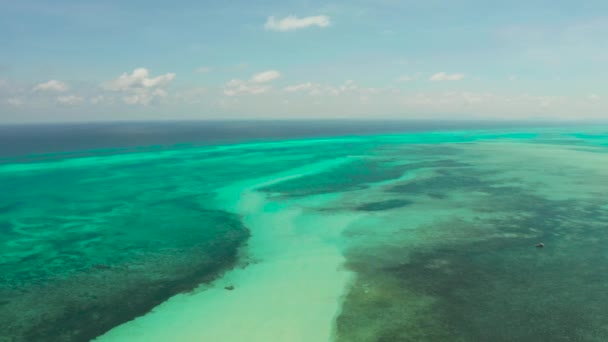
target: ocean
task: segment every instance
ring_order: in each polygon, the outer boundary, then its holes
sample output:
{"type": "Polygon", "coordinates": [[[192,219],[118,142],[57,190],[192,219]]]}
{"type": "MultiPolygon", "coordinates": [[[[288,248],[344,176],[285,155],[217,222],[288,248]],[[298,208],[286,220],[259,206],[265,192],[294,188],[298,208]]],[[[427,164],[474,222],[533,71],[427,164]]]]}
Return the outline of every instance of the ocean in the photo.
{"type": "Polygon", "coordinates": [[[561,126],[544,123],[393,121],[219,121],[215,122],[183,122],[22,125],[0,125],[0,341],[534,341],[608,341],[608,252],[608,126],[561,126]]]}

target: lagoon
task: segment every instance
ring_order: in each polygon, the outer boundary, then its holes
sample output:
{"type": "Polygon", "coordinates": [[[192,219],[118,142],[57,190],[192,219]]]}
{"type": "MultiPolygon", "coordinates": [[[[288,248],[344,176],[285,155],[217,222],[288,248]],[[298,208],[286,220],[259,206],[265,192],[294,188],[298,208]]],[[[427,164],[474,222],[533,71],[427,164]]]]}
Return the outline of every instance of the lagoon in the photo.
{"type": "Polygon", "coordinates": [[[608,241],[608,126],[559,127],[515,125],[500,127],[461,124],[448,127],[416,125],[381,129],[382,125],[336,130],[319,123],[304,131],[297,129],[264,137],[240,135],[204,140],[191,135],[168,134],[141,128],[140,141],[128,141],[134,127],[111,131],[123,138],[77,145],[72,140],[51,148],[29,146],[3,153],[0,177],[0,341],[405,341],[605,341],[608,336],[607,254],[604,247],[608,241]]]}

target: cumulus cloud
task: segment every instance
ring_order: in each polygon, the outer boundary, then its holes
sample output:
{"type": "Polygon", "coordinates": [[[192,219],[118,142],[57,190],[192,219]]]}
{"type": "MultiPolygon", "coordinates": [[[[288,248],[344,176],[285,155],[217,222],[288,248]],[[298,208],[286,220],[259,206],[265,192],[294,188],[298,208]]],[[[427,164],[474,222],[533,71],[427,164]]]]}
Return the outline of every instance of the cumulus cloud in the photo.
{"type": "Polygon", "coordinates": [[[262,72],[256,74],[252,77],[251,81],[257,83],[264,83],[269,82],[280,77],[281,75],[278,71],[274,70],[270,70],[262,72]]]}
{"type": "Polygon", "coordinates": [[[201,73],[208,73],[212,71],[212,68],[208,67],[200,67],[196,69],[196,72],[201,73]]]}
{"type": "Polygon", "coordinates": [[[460,73],[450,74],[448,74],[444,72],[440,72],[433,75],[429,78],[429,80],[434,81],[458,81],[464,79],[465,75],[460,73]]]}
{"type": "Polygon", "coordinates": [[[266,22],[264,26],[266,30],[278,31],[282,31],[282,32],[300,29],[315,26],[323,28],[330,26],[330,17],[323,15],[318,16],[311,16],[307,17],[299,18],[295,16],[288,16],[281,19],[277,19],[273,16],[268,17],[266,22]]]}
{"type": "Polygon", "coordinates": [[[102,88],[109,91],[120,92],[125,94],[123,98],[124,102],[128,104],[137,104],[148,105],[156,98],[161,98],[166,97],[167,93],[165,89],[175,78],[175,73],[169,73],[154,77],[150,77],[150,73],[148,69],[144,68],[137,68],[130,74],[125,72],[116,79],[103,83],[102,88]]]}
{"type": "Polygon", "coordinates": [[[226,83],[224,87],[224,94],[228,96],[233,96],[239,93],[259,94],[264,93],[271,89],[271,86],[267,84],[281,76],[280,72],[273,70],[269,70],[255,74],[248,80],[233,79],[226,83]]]}
{"type": "Polygon", "coordinates": [[[177,76],[173,73],[169,73],[153,78],[148,77],[150,74],[148,69],[144,68],[137,68],[130,74],[124,73],[116,79],[103,83],[102,87],[107,90],[116,91],[126,91],[134,89],[140,89],[160,87],[166,86],[177,76]]]}
{"type": "Polygon", "coordinates": [[[37,85],[32,89],[35,91],[40,91],[59,92],[64,92],[68,90],[68,86],[66,83],[56,80],[50,80],[48,81],[37,85]]]}
{"type": "MultiPolygon", "coordinates": [[[[342,117],[349,118],[376,115],[380,118],[468,118],[482,119],[499,118],[520,119],[533,118],[537,119],[553,117],[557,118],[576,117],[584,114],[586,118],[597,117],[605,117],[606,103],[602,93],[596,92],[601,97],[595,101],[588,99],[586,94],[571,96],[534,95],[522,93],[495,93],[488,91],[446,91],[395,86],[373,87],[351,81],[336,83],[318,83],[306,80],[304,82],[287,84],[278,90],[272,89],[261,96],[226,96],[221,98],[222,106],[221,111],[236,118],[251,115],[255,117],[283,117],[287,115],[300,118],[327,117],[330,113],[333,118],[342,117]]],[[[421,79],[428,79],[430,75],[423,75],[421,79]]]]}
{"type": "Polygon", "coordinates": [[[224,94],[229,96],[233,96],[239,93],[259,94],[264,93],[270,89],[270,86],[265,85],[261,85],[247,81],[235,79],[227,82],[224,88],[224,94]]]}
{"type": "Polygon", "coordinates": [[[342,95],[351,95],[365,97],[369,95],[377,94],[381,91],[380,88],[364,87],[359,86],[354,80],[345,80],[341,85],[319,84],[309,82],[287,86],[282,90],[286,93],[305,93],[312,96],[319,97],[334,97],[342,95]]]}
{"type": "Polygon", "coordinates": [[[57,102],[61,104],[68,105],[74,105],[82,103],[84,100],[82,97],[74,95],[67,95],[65,96],[61,96],[57,97],[57,102]]]}
{"type": "Polygon", "coordinates": [[[288,86],[282,89],[286,93],[306,93],[313,96],[324,96],[331,95],[335,96],[340,94],[345,86],[336,86],[320,84],[311,83],[310,81],[305,83],[297,84],[288,86]]]}
{"type": "Polygon", "coordinates": [[[123,97],[124,102],[131,105],[140,104],[147,105],[156,98],[164,98],[167,96],[167,92],[162,89],[155,89],[150,91],[139,91],[133,94],[123,97]]]}

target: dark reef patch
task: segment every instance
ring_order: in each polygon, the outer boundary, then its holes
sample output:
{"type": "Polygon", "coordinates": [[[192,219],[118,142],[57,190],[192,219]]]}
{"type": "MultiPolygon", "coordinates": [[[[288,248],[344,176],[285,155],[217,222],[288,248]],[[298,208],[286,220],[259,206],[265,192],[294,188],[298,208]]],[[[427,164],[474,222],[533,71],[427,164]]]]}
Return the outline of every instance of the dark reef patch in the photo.
{"type": "Polygon", "coordinates": [[[49,279],[46,274],[30,270],[28,281],[17,288],[0,286],[0,298],[12,298],[0,305],[0,341],[22,342],[54,342],[89,341],[115,326],[142,315],[175,294],[192,290],[198,285],[213,280],[236,263],[238,250],[248,238],[249,232],[236,215],[216,210],[208,210],[203,213],[206,217],[200,233],[188,239],[190,245],[175,245],[149,250],[144,253],[128,248],[121,253],[136,253],[127,259],[110,264],[87,264],[85,255],[75,258],[87,266],[69,277],[49,279]]]}
{"type": "Polygon", "coordinates": [[[430,195],[432,194],[443,193],[455,190],[460,190],[481,189],[486,184],[476,177],[468,175],[461,172],[455,173],[447,173],[445,172],[433,177],[425,179],[411,181],[405,184],[397,185],[391,187],[386,191],[396,193],[416,194],[414,195],[425,194],[430,195]]]}
{"type": "Polygon", "coordinates": [[[413,203],[412,201],[399,199],[388,200],[368,203],[359,206],[354,209],[360,211],[380,211],[387,210],[404,207],[413,203]]]}
{"type": "Polygon", "coordinates": [[[384,163],[372,160],[357,160],[347,164],[339,166],[329,171],[301,177],[292,180],[288,180],[259,189],[265,192],[278,193],[288,197],[301,197],[319,194],[348,191],[360,190],[366,188],[368,183],[376,182],[400,177],[405,172],[398,168],[385,167],[384,163]]]}
{"type": "MultiPolygon", "coordinates": [[[[413,195],[442,196],[435,199],[441,200],[463,192],[474,193],[463,206],[474,209],[480,215],[473,218],[447,217],[426,227],[418,228],[425,237],[422,244],[411,244],[411,230],[399,231],[383,238],[377,229],[371,229],[369,240],[378,239],[378,243],[356,244],[346,250],[348,267],[359,274],[346,298],[337,323],[337,341],[524,341],[608,341],[608,316],[604,313],[608,304],[608,254],[604,251],[608,241],[608,210],[600,200],[555,200],[543,197],[527,188],[503,184],[484,169],[465,167],[438,170],[433,177],[394,186],[388,192],[413,195]],[[547,245],[542,249],[533,247],[541,240],[547,245]],[[390,238],[391,244],[383,243],[390,238]]],[[[359,227],[355,235],[364,240],[365,229],[359,227]]]]}
{"type": "Polygon", "coordinates": [[[393,156],[401,158],[405,155],[410,156],[419,156],[426,157],[431,156],[436,158],[439,157],[445,158],[446,157],[454,157],[462,154],[462,149],[457,147],[448,146],[443,144],[435,144],[427,145],[423,144],[419,145],[412,145],[402,144],[394,145],[388,144],[383,146],[379,146],[377,149],[383,156],[393,156]]]}
{"type": "Polygon", "coordinates": [[[398,160],[391,158],[377,158],[367,159],[363,158],[334,168],[328,171],[284,181],[261,188],[261,191],[280,194],[284,196],[294,198],[320,194],[360,190],[367,188],[369,184],[396,179],[402,176],[407,172],[423,169],[432,169],[436,168],[444,169],[465,167],[469,164],[447,159],[395,164],[398,160]]]}
{"type": "Polygon", "coordinates": [[[3,214],[7,214],[13,211],[18,209],[22,204],[23,203],[17,203],[13,202],[8,204],[0,205],[0,215],[3,214]]]}

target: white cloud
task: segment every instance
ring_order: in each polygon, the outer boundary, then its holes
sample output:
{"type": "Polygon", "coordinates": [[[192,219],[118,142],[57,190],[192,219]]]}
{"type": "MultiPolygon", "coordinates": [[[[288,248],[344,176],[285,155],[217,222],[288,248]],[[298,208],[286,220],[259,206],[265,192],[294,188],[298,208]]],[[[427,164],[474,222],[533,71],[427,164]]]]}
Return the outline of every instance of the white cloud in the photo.
{"type": "Polygon", "coordinates": [[[340,94],[347,86],[352,86],[352,84],[347,81],[341,86],[337,86],[318,84],[313,83],[309,82],[287,86],[282,90],[287,93],[297,93],[304,92],[312,96],[325,96],[329,95],[332,96],[336,96],[340,94]]]}
{"type": "MultiPolygon", "coordinates": [[[[418,73],[414,68],[402,70],[405,74],[393,74],[393,79],[384,86],[372,87],[351,80],[327,83],[309,79],[283,84],[281,71],[269,68],[256,73],[247,71],[241,79],[234,79],[216,86],[205,88],[178,86],[172,76],[168,76],[130,70],[126,74],[117,73],[115,79],[104,83],[103,89],[87,87],[84,82],[64,93],[32,92],[33,85],[0,81],[0,112],[28,115],[30,109],[47,108],[59,117],[69,118],[68,114],[79,108],[96,113],[104,113],[104,118],[115,119],[135,110],[130,106],[163,103],[174,118],[214,118],[201,112],[216,113],[226,118],[239,118],[270,117],[277,118],[336,117],[366,117],[421,118],[425,117],[442,118],[509,118],[513,119],[538,118],[605,118],[608,98],[604,93],[591,89],[584,93],[561,96],[549,93],[539,93],[537,88],[526,95],[524,84],[515,91],[511,90],[505,93],[493,93],[489,91],[447,91],[434,87],[424,90],[418,87],[410,87],[396,81],[419,80],[409,83],[426,82],[433,73],[418,73]],[[114,106],[110,111],[104,110],[105,106],[114,106]]],[[[158,111],[144,108],[141,113],[148,113],[152,118],[158,111]]],[[[466,79],[471,81],[473,76],[466,73],[466,79]]],[[[501,77],[506,82],[509,72],[501,77]]],[[[444,73],[444,78],[451,75],[444,73]]]]}
{"type": "Polygon", "coordinates": [[[123,97],[124,102],[131,105],[140,104],[144,105],[148,105],[156,98],[164,98],[167,96],[167,92],[162,89],[155,89],[151,90],[139,90],[129,95],[123,97]]]}
{"type": "Polygon", "coordinates": [[[444,72],[440,72],[433,75],[429,78],[429,80],[434,81],[456,81],[464,79],[464,74],[457,73],[455,74],[448,74],[444,72]]]}
{"type": "Polygon", "coordinates": [[[296,92],[309,90],[313,88],[314,86],[312,83],[308,82],[306,83],[298,84],[285,87],[284,90],[286,92],[296,92]]]}
{"type": "Polygon", "coordinates": [[[124,73],[116,79],[103,83],[101,88],[110,91],[120,92],[126,94],[123,98],[124,102],[128,104],[137,104],[148,105],[156,98],[163,98],[167,96],[165,88],[169,86],[171,82],[175,79],[175,73],[168,73],[152,78],[147,68],[137,68],[130,74],[124,73]]]}
{"type": "Polygon", "coordinates": [[[299,18],[295,16],[289,16],[282,19],[277,19],[273,16],[269,16],[264,26],[266,30],[280,31],[284,32],[294,30],[301,29],[313,26],[326,27],[330,25],[330,17],[323,15],[318,16],[311,16],[307,17],[299,18]]]}
{"type": "Polygon", "coordinates": [[[270,89],[270,86],[265,85],[261,85],[257,83],[253,83],[248,81],[234,79],[228,82],[227,82],[224,88],[224,94],[229,96],[233,96],[239,93],[259,94],[264,93],[270,89]]]}
{"type": "Polygon", "coordinates": [[[60,92],[64,92],[68,90],[68,86],[66,83],[56,80],[50,80],[48,81],[37,85],[32,89],[35,91],[43,91],[60,92]]]}
{"type": "Polygon", "coordinates": [[[201,73],[208,73],[212,71],[212,68],[208,67],[200,67],[196,69],[196,72],[201,73]]]}
{"type": "Polygon", "coordinates": [[[24,99],[20,98],[12,97],[14,98],[8,98],[6,102],[10,105],[13,106],[18,107],[24,105],[25,103],[24,99]]]}
{"type": "Polygon", "coordinates": [[[176,75],[173,73],[168,73],[154,78],[150,78],[148,69],[144,68],[137,68],[130,74],[124,73],[116,79],[103,83],[102,87],[107,90],[116,91],[126,91],[134,89],[142,89],[159,87],[163,87],[169,85],[176,75]]]}
{"type": "Polygon", "coordinates": [[[257,83],[265,83],[271,81],[280,77],[281,75],[278,71],[274,70],[269,70],[254,75],[251,80],[252,82],[257,83]]]}
{"type": "Polygon", "coordinates": [[[228,96],[233,96],[239,93],[259,94],[264,93],[271,89],[271,86],[267,84],[281,76],[280,72],[273,70],[269,70],[262,72],[253,75],[248,81],[237,79],[231,80],[225,84],[224,89],[224,94],[228,96]]]}
{"type": "Polygon", "coordinates": [[[334,84],[307,82],[290,84],[279,91],[269,90],[261,96],[231,96],[222,97],[224,106],[219,110],[228,116],[237,117],[311,118],[316,117],[349,118],[374,116],[380,118],[455,118],[486,119],[497,118],[520,119],[564,118],[582,115],[587,118],[598,117],[605,117],[606,102],[603,97],[595,103],[587,99],[587,94],[578,96],[556,96],[549,94],[540,95],[509,93],[495,93],[488,91],[437,91],[430,89],[425,91],[401,87],[370,87],[350,81],[334,84]],[[285,111],[285,101],[289,101],[289,110],[285,111]]]}
{"type": "Polygon", "coordinates": [[[82,97],[74,95],[67,95],[65,96],[61,96],[57,97],[57,102],[61,104],[70,105],[74,105],[82,103],[84,100],[82,97]]]}
{"type": "Polygon", "coordinates": [[[287,86],[282,90],[286,93],[305,93],[312,96],[321,97],[334,97],[344,95],[360,96],[360,98],[367,98],[367,95],[372,95],[380,93],[383,90],[380,88],[362,87],[352,80],[346,80],[341,85],[319,84],[309,82],[287,86]]]}

